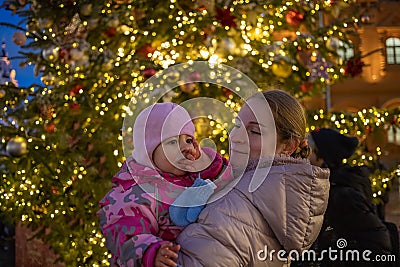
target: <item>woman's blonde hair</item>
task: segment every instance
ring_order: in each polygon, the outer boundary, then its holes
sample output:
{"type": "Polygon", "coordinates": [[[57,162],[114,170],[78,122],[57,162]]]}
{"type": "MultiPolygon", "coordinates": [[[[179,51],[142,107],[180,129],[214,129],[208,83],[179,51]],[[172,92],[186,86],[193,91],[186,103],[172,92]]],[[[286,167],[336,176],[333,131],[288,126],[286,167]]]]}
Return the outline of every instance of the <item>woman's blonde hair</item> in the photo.
{"type": "Polygon", "coordinates": [[[273,115],[275,122],[278,141],[283,142],[293,139],[297,139],[301,142],[298,148],[291,156],[296,157],[307,158],[310,152],[310,150],[305,141],[306,139],[306,128],[307,124],[306,119],[305,112],[302,106],[296,98],[284,91],[275,89],[276,90],[272,90],[261,92],[269,105],[273,115]]]}

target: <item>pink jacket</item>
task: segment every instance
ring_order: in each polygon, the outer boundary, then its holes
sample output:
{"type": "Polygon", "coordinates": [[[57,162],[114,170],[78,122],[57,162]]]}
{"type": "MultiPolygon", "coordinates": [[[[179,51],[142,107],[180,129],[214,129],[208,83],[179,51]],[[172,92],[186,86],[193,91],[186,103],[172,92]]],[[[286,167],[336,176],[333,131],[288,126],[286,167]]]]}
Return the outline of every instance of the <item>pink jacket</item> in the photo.
{"type": "MultiPolygon", "coordinates": [[[[173,224],[169,216],[169,206],[186,187],[190,187],[199,174],[191,173],[185,176],[176,177],[161,173],[156,170],[136,163],[130,156],[113,179],[113,187],[100,202],[101,208],[98,212],[101,230],[106,238],[106,244],[113,256],[110,263],[122,266],[153,266],[157,249],[165,242],[174,241],[183,228],[173,224]]],[[[231,180],[231,168],[227,160],[211,149],[205,148],[205,153],[214,158],[213,163],[205,170],[200,173],[202,179],[209,179],[214,181],[219,189],[231,180]]]]}

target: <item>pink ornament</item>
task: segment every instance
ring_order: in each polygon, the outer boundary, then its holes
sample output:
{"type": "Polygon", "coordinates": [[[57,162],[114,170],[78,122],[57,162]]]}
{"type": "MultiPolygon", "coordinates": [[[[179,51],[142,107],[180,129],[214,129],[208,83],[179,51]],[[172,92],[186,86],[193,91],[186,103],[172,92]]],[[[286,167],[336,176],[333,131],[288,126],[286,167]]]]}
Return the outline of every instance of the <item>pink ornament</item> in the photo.
{"type": "Polygon", "coordinates": [[[200,73],[195,71],[196,72],[191,72],[189,75],[189,79],[192,81],[199,81],[201,77],[201,74],[200,73]]]}
{"type": "Polygon", "coordinates": [[[195,86],[195,84],[193,83],[187,83],[185,84],[181,84],[180,87],[183,92],[188,93],[192,92],[195,86]]]}
{"type": "Polygon", "coordinates": [[[156,72],[154,68],[147,68],[142,71],[142,74],[145,78],[149,78],[155,74],[156,72]]]}

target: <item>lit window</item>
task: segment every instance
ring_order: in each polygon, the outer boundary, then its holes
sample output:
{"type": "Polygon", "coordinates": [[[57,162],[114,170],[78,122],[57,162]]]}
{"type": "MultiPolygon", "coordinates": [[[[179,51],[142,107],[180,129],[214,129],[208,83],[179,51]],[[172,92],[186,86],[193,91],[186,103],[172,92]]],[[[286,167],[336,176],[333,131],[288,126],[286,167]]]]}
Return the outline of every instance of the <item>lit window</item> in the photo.
{"type": "Polygon", "coordinates": [[[338,40],[339,43],[338,44],[337,52],[340,58],[344,61],[345,61],[353,57],[354,55],[354,50],[351,43],[349,44],[342,42],[344,41],[338,40]]]}
{"type": "Polygon", "coordinates": [[[386,56],[387,64],[400,64],[400,39],[391,37],[391,38],[386,39],[386,56]]]}
{"type": "Polygon", "coordinates": [[[345,43],[342,41],[336,38],[330,38],[328,46],[332,48],[331,49],[335,50],[338,56],[338,62],[339,64],[343,64],[344,61],[346,61],[354,56],[354,52],[353,45],[350,40],[349,43],[345,43]]]}
{"type": "Polygon", "coordinates": [[[395,126],[391,125],[388,130],[388,143],[397,144],[395,145],[400,145],[400,128],[399,128],[395,126]]]}

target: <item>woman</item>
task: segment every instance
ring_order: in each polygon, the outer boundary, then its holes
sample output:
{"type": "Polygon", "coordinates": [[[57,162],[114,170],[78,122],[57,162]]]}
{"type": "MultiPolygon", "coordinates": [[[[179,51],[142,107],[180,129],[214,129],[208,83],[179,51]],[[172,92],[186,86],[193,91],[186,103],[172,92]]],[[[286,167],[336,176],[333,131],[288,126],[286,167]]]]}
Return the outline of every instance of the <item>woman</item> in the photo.
{"type": "Polygon", "coordinates": [[[231,191],[206,207],[201,213],[197,222],[188,226],[180,235],[177,240],[181,247],[177,263],[185,267],[200,266],[283,266],[300,252],[310,247],[319,233],[327,203],[329,187],[329,171],[312,165],[306,160],[309,150],[305,142],[306,124],[304,110],[295,98],[280,90],[271,90],[250,97],[239,112],[235,127],[230,136],[230,160],[236,176],[240,178],[231,191]]]}

